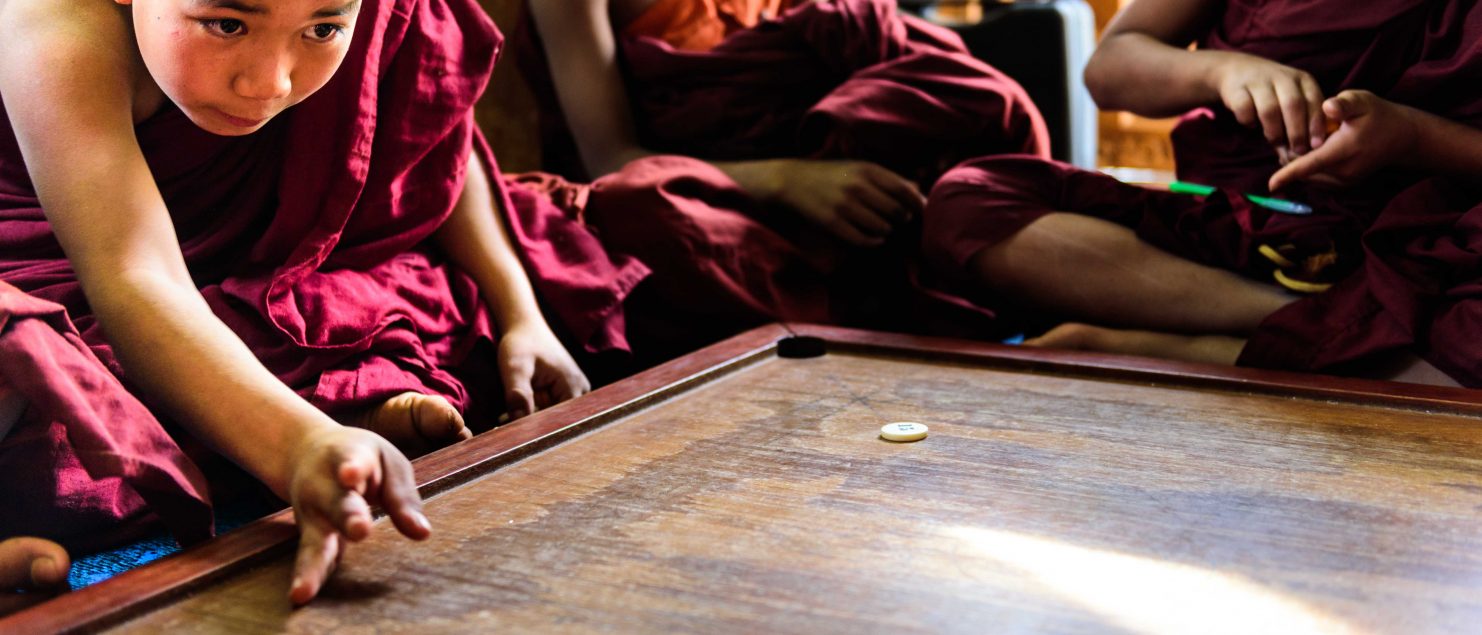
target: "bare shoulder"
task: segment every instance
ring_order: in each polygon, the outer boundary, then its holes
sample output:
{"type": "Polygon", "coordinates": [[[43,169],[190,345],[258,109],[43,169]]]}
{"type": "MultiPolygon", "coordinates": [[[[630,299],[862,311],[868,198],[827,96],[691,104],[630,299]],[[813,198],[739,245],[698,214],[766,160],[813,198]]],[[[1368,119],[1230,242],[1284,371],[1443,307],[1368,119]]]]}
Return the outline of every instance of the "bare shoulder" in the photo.
{"type": "Polygon", "coordinates": [[[89,111],[95,107],[115,112],[121,107],[131,114],[134,93],[143,69],[125,8],[106,0],[75,0],[67,2],[48,0],[0,0],[0,91],[13,118],[20,112],[54,109],[89,111]]]}

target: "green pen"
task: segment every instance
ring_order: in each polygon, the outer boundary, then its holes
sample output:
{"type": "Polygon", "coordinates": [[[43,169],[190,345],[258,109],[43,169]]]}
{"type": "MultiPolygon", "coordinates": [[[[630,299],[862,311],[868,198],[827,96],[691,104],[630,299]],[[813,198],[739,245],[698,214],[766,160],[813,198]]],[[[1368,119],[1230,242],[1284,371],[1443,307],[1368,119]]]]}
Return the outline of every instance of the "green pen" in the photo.
{"type": "MultiPolygon", "coordinates": [[[[1298,215],[1305,215],[1313,213],[1313,209],[1309,205],[1272,197],[1249,194],[1243,195],[1253,203],[1280,213],[1298,215]]],[[[1206,196],[1215,192],[1217,188],[1212,186],[1175,181],[1170,183],[1168,187],[1170,192],[1200,196],[1206,196]]]]}

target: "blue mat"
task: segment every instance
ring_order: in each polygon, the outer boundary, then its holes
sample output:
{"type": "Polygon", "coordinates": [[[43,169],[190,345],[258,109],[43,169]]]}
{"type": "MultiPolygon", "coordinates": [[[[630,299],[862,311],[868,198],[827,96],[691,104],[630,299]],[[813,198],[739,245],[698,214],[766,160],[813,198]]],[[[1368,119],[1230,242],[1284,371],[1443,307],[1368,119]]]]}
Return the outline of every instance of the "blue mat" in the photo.
{"type": "MultiPolygon", "coordinates": [[[[168,533],[162,531],[157,534],[118,548],[75,558],[70,569],[68,580],[69,586],[75,590],[98,583],[131,569],[180,551],[180,547],[168,533]]],[[[259,505],[239,504],[216,509],[216,531],[218,535],[230,531],[264,516],[275,510],[259,505]]]]}

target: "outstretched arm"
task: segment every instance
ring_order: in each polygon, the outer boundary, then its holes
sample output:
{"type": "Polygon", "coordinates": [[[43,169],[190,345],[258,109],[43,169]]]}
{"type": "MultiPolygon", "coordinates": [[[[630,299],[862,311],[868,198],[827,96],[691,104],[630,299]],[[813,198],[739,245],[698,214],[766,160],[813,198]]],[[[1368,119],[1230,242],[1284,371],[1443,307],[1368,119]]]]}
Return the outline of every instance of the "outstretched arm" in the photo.
{"type": "Polygon", "coordinates": [[[1300,155],[1322,144],[1327,130],[1321,107],[1324,95],[1316,81],[1306,72],[1265,59],[1237,52],[1188,49],[1196,38],[1214,26],[1226,4],[1221,0],[1135,0],[1113,19],[1085,71],[1086,85],[1102,109],[1131,111],[1146,116],[1160,117],[1177,115],[1197,107],[1222,103],[1245,125],[1261,130],[1272,145],[1300,155]]]}
{"type": "Polygon", "coordinates": [[[490,306],[499,330],[499,367],[511,418],[518,418],[542,408],[584,394],[591,386],[568,352],[552,332],[542,314],[527,276],[503,222],[504,215],[493,193],[486,169],[477,152],[470,153],[464,189],[450,217],[435,235],[435,239],[457,265],[473,277],[490,306]]]}
{"type": "Polygon", "coordinates": [[[281,383],[213,313],[191,280],[169,215],[133,133],[135,105],[150,79],[133,53],[133,36],[126,18],[110,3],[69,4],[8,2],[0,16],[0,89],[26,163],[54,234],[69,258],[88,300],[130,378],[173,418],[293,504],[302,533],[291,598],[300,603],[310,600],[334,566],[345,540],[362,540],[371,530],[370,504],[383,504],[403,534],[424,539],[430,532],[407,460],[395,448],[374,433],[339,425],[281,383]]]}

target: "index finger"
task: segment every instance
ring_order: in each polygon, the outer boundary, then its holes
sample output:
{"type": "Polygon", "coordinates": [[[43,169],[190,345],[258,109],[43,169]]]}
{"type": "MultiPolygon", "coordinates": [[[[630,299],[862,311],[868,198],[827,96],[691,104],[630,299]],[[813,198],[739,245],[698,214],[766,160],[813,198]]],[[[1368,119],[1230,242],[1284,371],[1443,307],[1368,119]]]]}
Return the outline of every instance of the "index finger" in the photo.
{"type": "Polygon", "coordinates": [[[1306,155],[1302,156],[1283,167],[1273,174],[1268,183],[1269,189],[1273,192],[1280,191],[1292,182],[1309,179],[1325,170],[1332,161],[1330,153],[1322,150],[1316,150],[1306,155]]]}
{"type": "Polygon", "coordinates": [[[1283,113],[1274,89],[1269,85],[1262,84],[1248,87],[1248,91],[1255,106],[1258,122],[1267,141],[1273,145],[1282,144],[1286,139],[1286,130],[1283,113]]]}
{"type": "Polygon", "coordinates": [[[534,372],[533,361],[527,359],[519,361],[511,361],[502,365],[501,372],[503,382],[505,386],[505,405],[512,420],[520,418],[534,412],[536,408],[532,383],[534,372]]]}
{"type": "Polygon", "coordinates": [[[339,533],[325,527],[325,520],[305,516],[298,517],[298,524],[301,532],[289,594],[290,601],[296,606],[302,606],[314,598],[335,567],[340,551],[339,533]]]}
{"type": "Polygon", "coordinates": [[[1303,75],[1300,83],[1304,98],[1308,102],[1307,110],[1309,117],[1309,134],[1311,141],[1311,146],[1314,150],[1320,148],[1326,140],[1329,131],[1327,119],[1323,111],[1322,105],[1325,99],[1322,89],[1311,76],[1303,75]]]}
{"type": "Polygon", "coordinates": [[[1274,86],[1286,131],[1287,147],[1299,154],[1303,154],[1311,149],[1309,140],[1310,120],[1310,106],[1298,82],[1281,82],[1274,86]]]}
{"type": "Polygon", "coordinates": [[[415,473],[407,459],[389,443],[383,443],[382,452],[382,466],[384,477],[378,497],[384,510],[391,519],[394,525],[403,535],[416,540],[423,540],[430,536],[432,527],[423,510],[422,500],[416,486],[415,473]]]}

